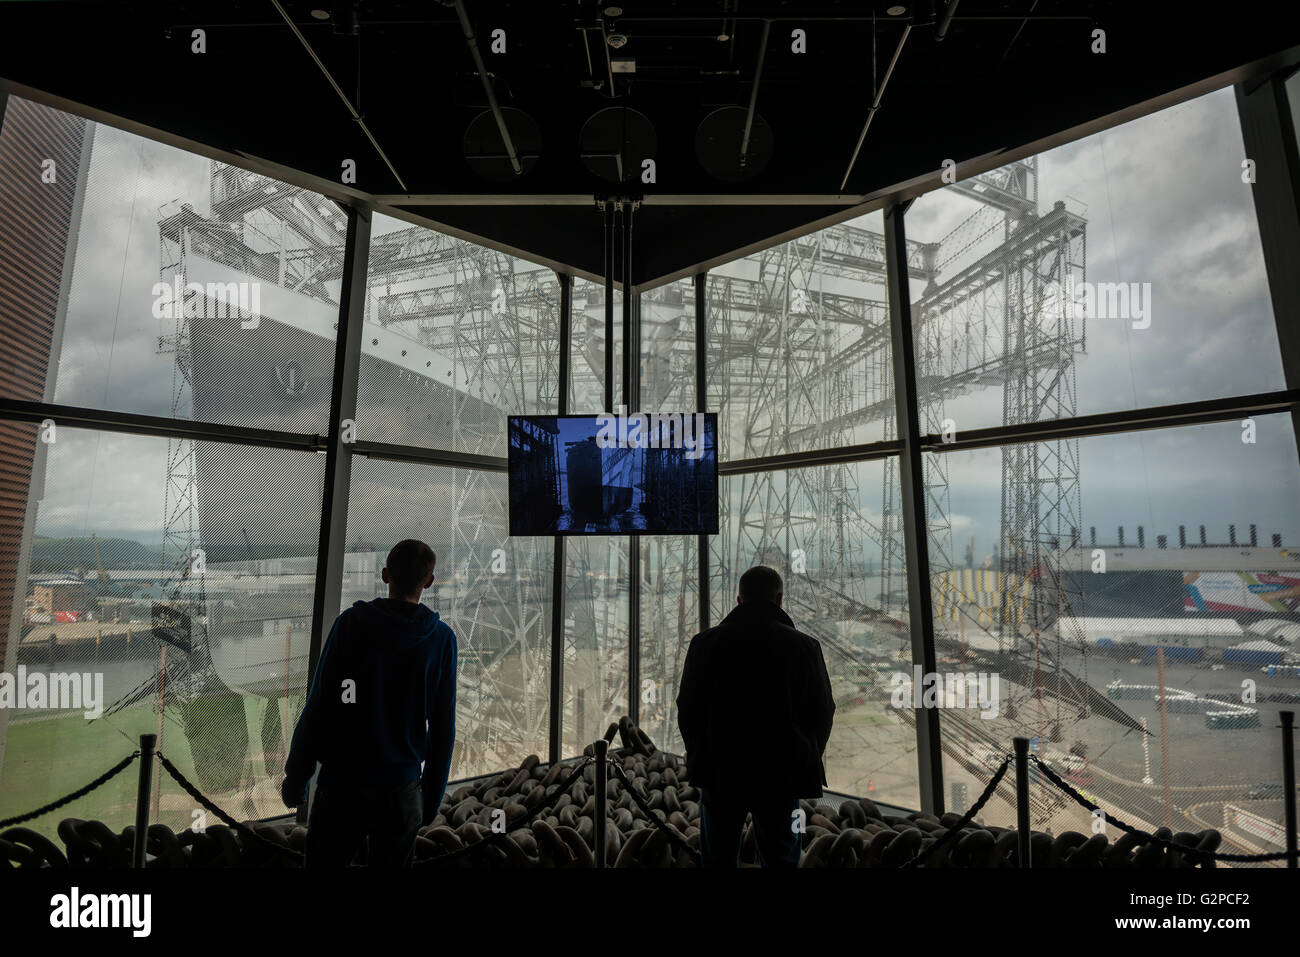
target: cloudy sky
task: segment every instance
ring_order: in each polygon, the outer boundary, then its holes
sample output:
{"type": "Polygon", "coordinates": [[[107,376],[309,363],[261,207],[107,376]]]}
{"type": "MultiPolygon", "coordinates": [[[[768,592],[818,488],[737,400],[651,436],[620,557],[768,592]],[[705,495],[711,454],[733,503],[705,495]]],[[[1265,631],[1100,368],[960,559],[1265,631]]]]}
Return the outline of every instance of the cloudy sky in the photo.
{"type": "MultiPolygon", "coordinates": [[[[1098,318],[1087,322],[1086,351],[1075,364],[1078,415],[1285,389],[1250,187],[1240,180],[1244,153],[1233,93],[1228,88],[1039,156],[1039,212],[1060,201],[1087,219],[1087,281],[1151,284],[1150,328],[1135,329],[1129,320],[1098,318]]],[[[1242,541],[1249,523],[1258,524],[1261,543],[1276,531],[1288,544],[1300,543],[1298,460],[1293,431],[1286,416],[1259,417],[1255,444],[1244,444],[1239,422],[1087,439],[1079,443],[1083,527],[1098,526],[1098,542],[1115,542],[1117,526],[1124,524],[1130,544],[1143,524],[1149,546],[1160,533],[1176,544],[1177,526],[1206,524],[1209,541],[1227,542],[1229,524],[1236,524],[1242,541]]],[[[1001,453],[990,450],[947,455],[954,537],[964,545],[975,536],[977,556],[989,554],[999,534],[1001,453]]],[[[976,208],[972,200],[942,192],[921,197],[907,215],[908,240],[937,242],[976,208]]],[[[945,403],[944,413],[959,430],[1001,424],[1001,389],[989,389],[945,403]]]]}
{"type": "MultiPolygon", "coordinates": [[[[1229,88],[1039,157],[1039,209],[1046,212],[1058,199],[1087,220],[1087,280],[1151,284],[1151,325],[1138,330],[1122,319],[1094,319],[1088,323],[1087,348],[1075,366],[1078,415],[1284,388],[1249,185],[1241,183],[1242,144],[1232,92],[1229,88]]],[[[156,346],[167,322],[151,316],[152,287],[159,277],[158,220],[185,201],[207,214],[208,160],[100,125],[96,136],[56,390],[58,402],[169,416],[175,366],[156,346]]],[[[1113,540],[1115,526],[1145,526],[1149,543],[1162,533],[1176,541],[1177,524],[1207,524],[1211,540],[1227,540],[1227,524],[1258,524],[1262,541],[1279,531],[1287,543],[1300,543],[1300,480],[1294,436],[1286,417],[1260,417],[1255,444],[1243,444],[1237,423],[1082,440],[1080,447],[1082,525],[1097,525],[1100,541],[1113,540]]],[[[64,430],[51,453],[39,534],[121,536],[156,542],[163,522],[166,440],[64,430]]],[[[998,538],[1002,456],[994,449],[945,456],[951,493],[949,506],[957,554],[974,536],[977,558],[989,554],[998,538]]],[[[942,191],[919,199],[907,216],[908,239],[936,243],[976,209],[972,200],[942,191]]],[[[994,388],[947,400],[942,411],[960,430],[1001,423],[1002,390],[994,388]]],[[[863,488],[863,512],[879,514],[879,490],[863,488]]],[[[405,224],[381,218],[375,228],[382,232],[405,224]]]]}

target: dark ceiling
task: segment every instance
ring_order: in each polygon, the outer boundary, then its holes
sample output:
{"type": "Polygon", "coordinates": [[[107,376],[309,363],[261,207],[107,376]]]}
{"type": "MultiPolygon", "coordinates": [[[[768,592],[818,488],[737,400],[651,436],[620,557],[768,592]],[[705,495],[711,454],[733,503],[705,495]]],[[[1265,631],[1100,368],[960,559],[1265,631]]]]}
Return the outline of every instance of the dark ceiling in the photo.
{"type": "MultiPolygon", "coordinates": [[[[477,117],[487,130],[474,147],[502,155],[501,141],[455,8],[445,2],[281,2],[389,159],[395,176],[271,0],[160,3],[18,3],[0,4],[0,71],[5,79],[234,154],[246,155],[337,183],[343,158],[357,163],[355,188],[377,196],[569,197],[569,205],[480,205],[394,202],[423,217],[595,275],[602,271],[601,220],[589,198],[599,194],[644,195],[649,202],[635,214],[634,279],[642,284],[824,217],[844,205],[791,202],[790,196],[862,197],[938,171],[943,159],[965,160],[1016,148],[1300,45],[1300,18],[1286,16],[1287,3],[1245,2],[1205,7],[1116,0],[1057,3],[1046,0],[960,0],[944,39],[936,37],[947,4],[820,0],[625,0],[621,3],[464,0],[499,104],[535,120],[541,145],[519,136],[526,172],[516,177],[502,159],[468,162],[465,134],[477,117]],[[655,183],[605,181],[584,166],[580,139],[585,122],[598,110],[626,106],[645,114],[654,130],[655,183]],[[763,170],[742,183],[714,177],[701,165],[695,144],[702,119],[721,107],[748,107],[766,21],[768,28],[749,169],[771,154],[763,170]],[[873,99],[873,33],[878,84],[908,23],[912,27],[846,186],[840,186],[873,99]],[[787,196],[775,205],[713,205],[718,195],[787,196]],[[635,72],[610,74],[604,53],[635,60],[635,72]],[[206,30],[206,53],[191,53],[191,30],[206,30]],[[1095,28],[1106,30],[1106,53],[1091,52],[1095,28]],[[792,52],[794,29],[806,31],[806,53],[792,52]],[[490,49],[496,29],[505,30],[505,53],[490,49]],[[697,198],[676,206],[649,203],[666,196],[697,198]]],[[[737,111],[719,143],[724,162],[739,153],[737,111]]]]}

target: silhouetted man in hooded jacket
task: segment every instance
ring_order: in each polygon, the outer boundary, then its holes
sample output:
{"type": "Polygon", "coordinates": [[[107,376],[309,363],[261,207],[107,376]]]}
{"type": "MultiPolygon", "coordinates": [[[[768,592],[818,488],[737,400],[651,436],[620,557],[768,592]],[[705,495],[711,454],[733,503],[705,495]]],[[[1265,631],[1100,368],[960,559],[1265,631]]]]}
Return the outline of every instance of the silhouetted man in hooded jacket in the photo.
{"type": "Polygon", "coordinates": [[[286,806],[303,804],[318,761],[321,766],[309,822],[305,866],[348,866],[364,841],[368,844],[367,862],[372,866],[410,865],[419,827],[433,819],[444,795],[454,746],[457,662],[456,635],[439,615],[420,602],[422,591],[432,585],[435,556],[427,544],[408,538],[390,550],[382,576],[389,587],[389,597],[357,602],[337,618],[322,651],[308,697],[291,741],[281,792],[286,806]]]}
{"type": "Polygon", "coordinates": [[[737,607],[717,626],[692,638],[677,699],[679,725],[686,748],[689,782],[701,790],[701,849],[704,867],[737,867],[746,811],[752,814],[760,862],[765,866],[798,866],[803,834],[793,826],[799,799],[821,796],[826,779],[822,757],[830,735],[835,707],[820,643],[799,631],[781,607],[783,589],[780,575],[768,566],[755,566],[741,576],[737,607]]]}

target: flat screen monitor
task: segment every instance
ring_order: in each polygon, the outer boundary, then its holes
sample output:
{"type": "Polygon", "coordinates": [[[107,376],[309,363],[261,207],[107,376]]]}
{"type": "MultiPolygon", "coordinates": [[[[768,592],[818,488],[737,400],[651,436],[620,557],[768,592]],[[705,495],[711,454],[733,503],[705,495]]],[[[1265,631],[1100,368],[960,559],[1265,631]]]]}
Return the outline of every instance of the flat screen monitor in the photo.
{"type": "Polygon", "coordinates": [[[507,421],[510,535],[557,535],[716,534],[718,530],[717,413],[619,413],[615,414],[556,416],[513,416],[507,421]]]}

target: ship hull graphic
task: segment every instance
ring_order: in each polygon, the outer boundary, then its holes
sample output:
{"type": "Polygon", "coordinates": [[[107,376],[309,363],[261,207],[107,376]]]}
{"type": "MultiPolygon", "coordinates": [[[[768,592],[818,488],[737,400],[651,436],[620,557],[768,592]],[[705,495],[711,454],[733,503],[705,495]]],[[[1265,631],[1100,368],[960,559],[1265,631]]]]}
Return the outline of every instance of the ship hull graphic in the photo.
{"type": "MultiPolygon", "coordinates": [[[[323,456],[196,440],[194,482],[198,545],[211,555],[240,560],[210,561],[206,577],[208,643],[215,672],[227,688],[273,698],[300,692],[305,683],[319,523],[323,456]],[[245,598],[261,587],[264,599],[245,598]],[[284,566],[264,556],[286,556],[284,566]]],[[[327,428],[336,343],[337,304],[275,285],[263,285],[259,316],[232,315],[208,299],[190,320],[193,418],[267,430],[323,433],[327,428]]],[[[449,357],[369,320],[363,326],[356,423],[358,437],[424,447],[446,446],[454,407],[459,430],[467,435],[503,431],[503,413],[497,407],[450,385],[455,371],[449,357]]],[[[191,251],[186,262],[187,281],[206,284],[246,281],[248,273],[191,251]]],[[[353,505],[382,510],[383,491],[354,488],[353,505]]],[[[480,375],[477,388],[498,393],[498,385],[480,375]]]]}

